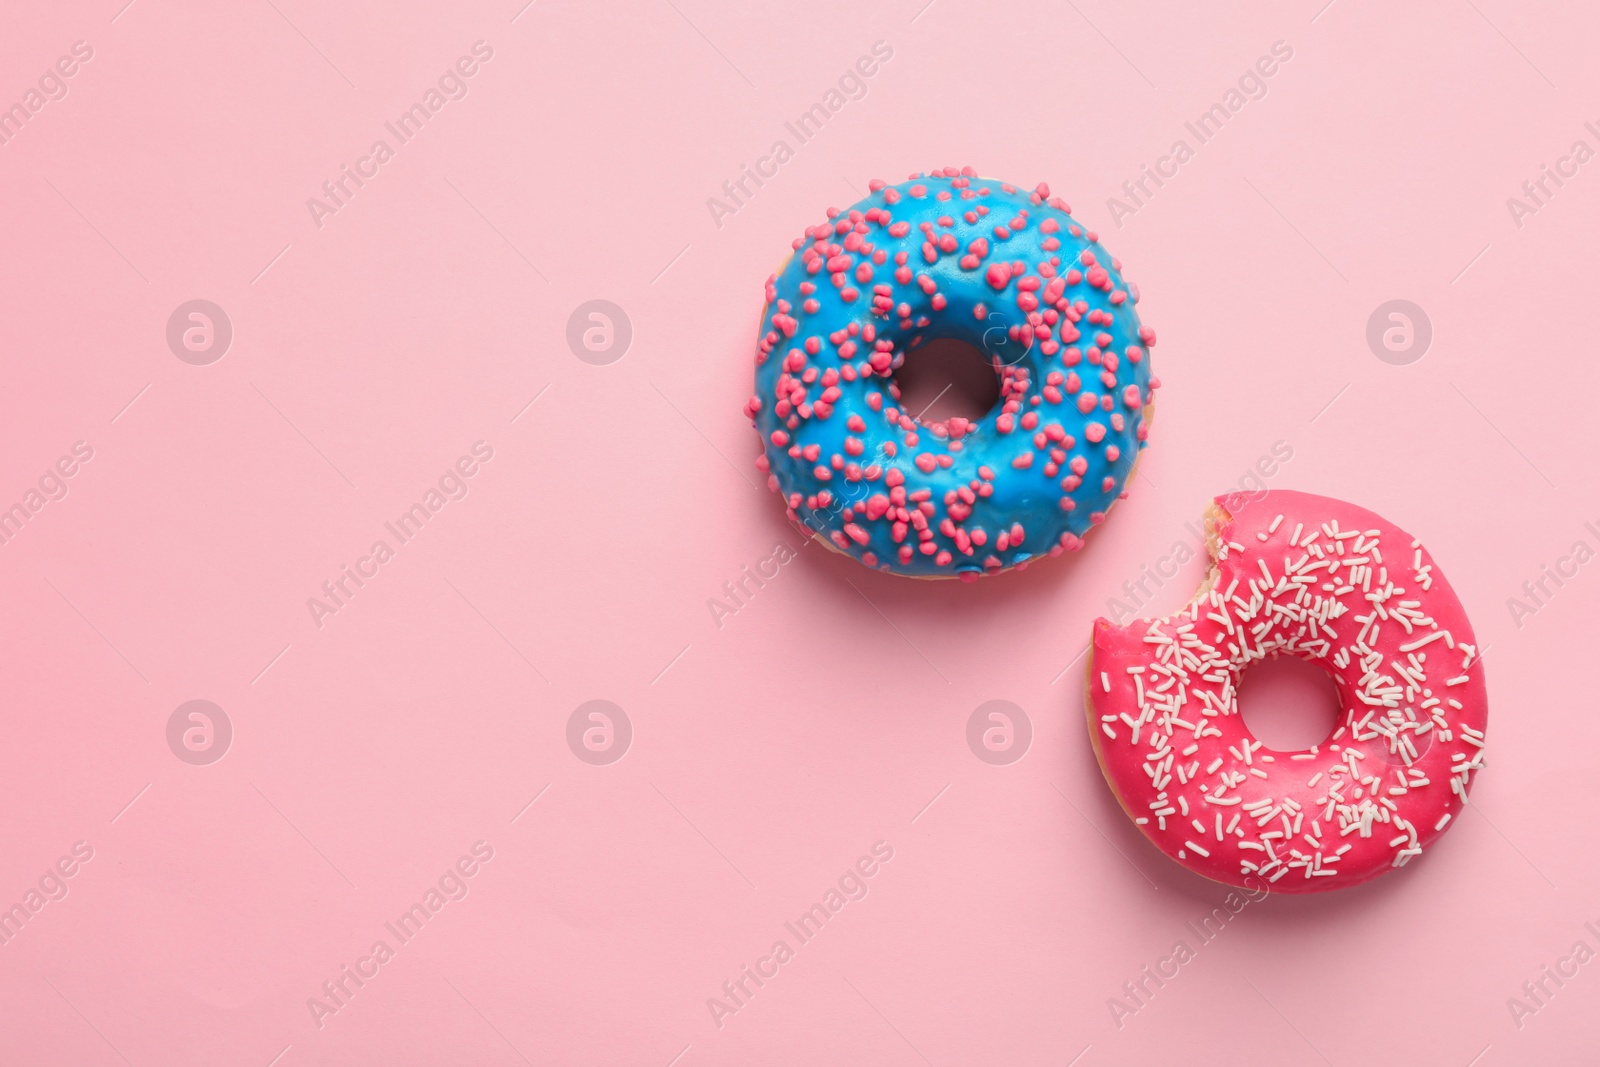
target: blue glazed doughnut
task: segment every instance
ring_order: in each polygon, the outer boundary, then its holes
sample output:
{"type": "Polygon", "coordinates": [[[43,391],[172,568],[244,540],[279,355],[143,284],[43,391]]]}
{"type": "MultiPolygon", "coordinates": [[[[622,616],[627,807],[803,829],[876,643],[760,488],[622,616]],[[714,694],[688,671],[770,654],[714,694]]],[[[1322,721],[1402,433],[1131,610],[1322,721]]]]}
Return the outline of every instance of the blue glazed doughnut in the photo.
{"type": "Polygon", "coordinates": [[[1147,437],[1154,389],[1148,351],[1156,339],[1134,311],[1139,293],[1121,278],[1120,265],[1041,183],[1033,192],[978,177],[971,168],[947,168],[891,186],[874,180],[868,198],[806,231],[786,263],[766,283],[766,305],[756,353],[755,391],[745,408],[764,444],[756,463],[786,503],[788,515],[825,544],[879,570],[916,577],[974,579],[1076,548],[1121,495],[1147,437]],[[909,352],[936,338],[953,338],[979,347],[999,378],[1000,400],[982,419],[924,422],[901,409],[894,374],[909,352]]]}

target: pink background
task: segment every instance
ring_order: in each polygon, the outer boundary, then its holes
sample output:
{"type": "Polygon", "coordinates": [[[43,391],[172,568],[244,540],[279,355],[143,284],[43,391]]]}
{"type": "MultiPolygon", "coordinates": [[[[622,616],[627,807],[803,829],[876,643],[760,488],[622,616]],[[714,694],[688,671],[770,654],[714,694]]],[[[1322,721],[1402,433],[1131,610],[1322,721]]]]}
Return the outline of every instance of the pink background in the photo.
{"type": "MultiPolygon", "coordinates": [[[[0,1061],[45,1064],[1117,1064],[1578,1063],[1594,1058],[1600,964],[1586,966],[1518,1028],[1506,1003],[1600,921],[1594,820],[1592,646],[1600,566],[1589,564],[1519,626],[1506,602],[1600,523],[1590,352],[1600,163],[1590,163],[1518,227],[1505,202],[1600,120],[1595,15],[1574,4],[1117,4],[815,3],[768,9],[720,0],[437,4],[102,0],[10,7],[0,39],[0,104],[18,100],[79,39],[94,55],[0,151],[4,219],[0,508],[19,502],[78,440],[94,454],[0,551],[5,739],[0,748],[0,907],[17,903],[80,840],[94,854],[0,951],[0,1061]],[[949,163],[1061,193],[1141,284],[1162,387],[1151,444],[1131,494],[1079,556],[976,585],[901,582],[807,547],[719,629],[707,601],[794,535],[751,465],[757,445],[742,416],[763,281],[804,227],[882,178],[949,163]],[[1351,498],[1424,538],[1468,606],[1484,645],[1493,704],[1489,756],[1469,813],[1421,863],[1355,891],[1253,904],[1119,1029],[1107,1005],[1224,896],[1146,846],[1103,787],[1082,721],[1080,654],[1095,616],[1278,440],[1295,451],[1271,484],[1351,498]],[[319,229],[305,204],[480,39],[494,49],[467,87],[319,229]],[[480,439],[494,458],[335,615],[316,626],[305,604],[480,439]],[[878,840],[894,859],[720,1029],[706,1004],[878,840]],[[1294,57],[1120,229],[1106,203],[1280,39],[1294,57]],[[190,366],[167,348],[168,315],[196,297],[225,308],[235,337],[219,362],[190,366]],[[1021,761],[989,766],[966,745],[967,717],[992,698],[1022,706],[1034,735],[1021,761]],[[567,747],[567,717],[592,698],[624,708],[634,735],[621,761],[590,766],[567,747]],[[1409,366],[1380,362],[1365,340],[1372,310],[1400,297],[1426,310],[1432,347],[1409,366]],[[568,349],[568,316],[596,297],[624,308],[634,335],[621,361],[592,366],[568,349]],[[191,766],[167,747],[168,717],[193,698],[224,708],[235,735],[222,760],[191,766]],[[880,39],[894,55],[808,144],[784,130],[880,39]],[[384,929],[480,840],[494,855],[408,944],[384,929]],[[705,202],[782,137],[795,157],[719,228],[705,202]],[[395,955],[320,1027],[306,1002],[382,938],[395,955]]],[[[1196,560],[1149,605],[1160,614],[1182,605],[1202,572],[1196,560]]]]}

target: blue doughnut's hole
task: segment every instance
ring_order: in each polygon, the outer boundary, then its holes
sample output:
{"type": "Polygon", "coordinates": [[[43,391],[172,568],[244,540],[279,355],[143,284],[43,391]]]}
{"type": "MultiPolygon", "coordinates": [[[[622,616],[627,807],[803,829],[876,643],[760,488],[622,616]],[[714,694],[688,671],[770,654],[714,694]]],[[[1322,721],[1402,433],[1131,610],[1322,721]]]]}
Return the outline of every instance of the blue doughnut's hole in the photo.
{"type": "Polygon", "coordinates": [[[955,337],[936,337],[907,350],[902,365],[894,371],[894,382],[901,408],[924,424],[942,423],[953,416],[976,422],[988,416],[1000,401],[999,379],[988,358],[977,346],[955,337]]]}
{"type": "Polygon", "coordinates": [[[1326,669],[1291,654],[1280,654],[1250,665],[1243,671],[1239,685],[1238,705],[1245,727],[1269,749],[1278,752],[1298,752],[1326,742],[1342,719],[1336,686],[1326,669]]]}

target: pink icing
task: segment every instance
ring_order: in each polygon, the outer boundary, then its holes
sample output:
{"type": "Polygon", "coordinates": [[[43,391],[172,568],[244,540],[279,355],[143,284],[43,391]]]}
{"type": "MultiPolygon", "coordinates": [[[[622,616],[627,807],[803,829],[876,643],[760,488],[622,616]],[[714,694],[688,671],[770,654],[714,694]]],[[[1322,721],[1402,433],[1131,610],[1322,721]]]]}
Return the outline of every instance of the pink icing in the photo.
{"type": "Polygon", "coordinates": [[[1222,883],[1244,886],[1247,878],[1263,879],[1277,892],[1316,892],[1360,883],[1411,861],[1443,833],[1464,806],[1474,773],[1482,767],[1488,698],[1477,646],[1463,606],[1420,543],[1377,515],[1342,501],[1291,491],[1219,496],[1212,534],[1213,578],[1189,606],[1171,617],[1117,626],[1102,618],[1095,623],[1086,708],[1101,767],[1124,808],[1156,846],[1190,870],[1222,883]],[[1248,665],[1275,654],[1293,654],[1329,670],[1339,694],[1341,717],[1329,739],[1303,752],[1274,752],[1253,737],[1240,717],[1236,691],[1248,665]]]}

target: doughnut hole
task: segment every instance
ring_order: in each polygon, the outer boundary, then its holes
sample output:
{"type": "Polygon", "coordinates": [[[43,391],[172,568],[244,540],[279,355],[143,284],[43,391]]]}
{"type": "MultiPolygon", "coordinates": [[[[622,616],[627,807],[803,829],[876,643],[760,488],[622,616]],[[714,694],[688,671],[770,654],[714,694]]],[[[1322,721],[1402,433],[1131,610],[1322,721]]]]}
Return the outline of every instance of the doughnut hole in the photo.
{"type": "Polygon", "coordinates": [[[933,339],[906,351],[902,364],[893,374],[900,393],[900,408],[925,424],[942,423],[954,416],[973,422],[981,420],[998,404],[1000,393],[999,379],[980,349],[962,340],[947,337],[933,339]]]}
{"type": "Polygon", "coordinates": [[[1275,752],[1298,752],[1326,742],[1342,719],[1336,686],[1327,671],[1294,655],[1273,655],[1243,671],[1239,685],[1238,702],[1244,725],[1256,739],[1275,752]]]}

